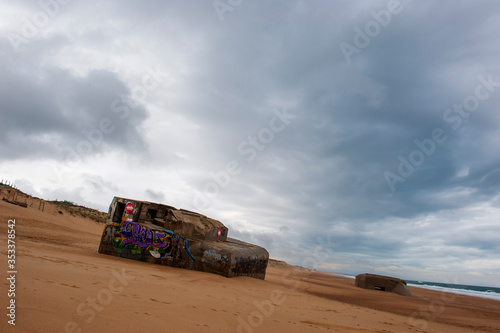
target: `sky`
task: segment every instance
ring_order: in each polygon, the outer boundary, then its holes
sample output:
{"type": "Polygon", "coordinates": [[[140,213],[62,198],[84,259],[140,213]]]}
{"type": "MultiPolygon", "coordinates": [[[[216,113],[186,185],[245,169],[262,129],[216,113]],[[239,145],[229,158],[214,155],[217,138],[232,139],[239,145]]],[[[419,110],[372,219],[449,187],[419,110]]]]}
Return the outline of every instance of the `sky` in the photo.
{"type": "Polygon", "coordinates": [[[0,1],[0,177],[13,183],[22,191],[47,199],[67,200],[106,211],[114,195],[156,202],[196,211],[225,223],[231,236],[266,247],[271,257],[315,269],[351,274],[374,273],[416,280],[500,286],[500,156],[497,152],[500,136],[500,2],[493,0],[463,1],[339,1],[257,1],[235,0],[196,1],[86,1],[76,0],[0,1]]]}

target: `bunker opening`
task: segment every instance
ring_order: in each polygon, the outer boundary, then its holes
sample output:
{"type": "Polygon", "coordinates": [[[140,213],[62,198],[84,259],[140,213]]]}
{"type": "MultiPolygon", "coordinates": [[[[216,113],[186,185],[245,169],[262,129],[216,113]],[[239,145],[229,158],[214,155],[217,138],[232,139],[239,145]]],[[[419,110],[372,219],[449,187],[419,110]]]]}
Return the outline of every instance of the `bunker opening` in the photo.
{"type": "Polygon", "coordinates": [[[120,223],[125,209],[126,204],[123,202],[118,202],[117,201],[116,206],[112,220],[112,222],[115,222],[120,223]]]}

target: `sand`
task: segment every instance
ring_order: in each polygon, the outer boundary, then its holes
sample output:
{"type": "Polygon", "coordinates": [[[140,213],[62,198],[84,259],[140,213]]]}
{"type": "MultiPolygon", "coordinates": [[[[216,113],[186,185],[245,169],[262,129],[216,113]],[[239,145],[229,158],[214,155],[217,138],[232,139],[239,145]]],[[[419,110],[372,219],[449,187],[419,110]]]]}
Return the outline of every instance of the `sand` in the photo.
{"type": "Polygon", "coordinates": [[[317,271],[296,268],[277,261],[270,263],[265,281],[246,277],[228,278],[211,274],[167,267],[99,254],[97,250],[103,225],[86,218],[73,216],[48,204],[43,213],[33,208],[24,208],[0,201],[0,251],[2,260],[1,311],[0,332],[279,332],[500,332],[500,301],[444,293],[411,287],[413,298],[387,293],[356,288],[352,279],[317,271]],[[8,324],[7,309],[9,284],[7,280],[7,225],[9,219],[16,219],[16,309],[15,326],[8,324]]]}

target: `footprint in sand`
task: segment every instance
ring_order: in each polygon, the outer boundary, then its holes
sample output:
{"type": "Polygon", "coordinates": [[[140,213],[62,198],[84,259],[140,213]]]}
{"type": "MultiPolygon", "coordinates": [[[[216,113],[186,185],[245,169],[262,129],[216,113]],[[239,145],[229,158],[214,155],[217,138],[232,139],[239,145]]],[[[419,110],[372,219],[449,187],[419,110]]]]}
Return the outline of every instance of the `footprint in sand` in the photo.
{"type": "Polygon", "coordinates": [[[161,301],[153,298],[150,298],[151,301],[157,302],[165,304],[172,304],[172,302],[161,301]]]}

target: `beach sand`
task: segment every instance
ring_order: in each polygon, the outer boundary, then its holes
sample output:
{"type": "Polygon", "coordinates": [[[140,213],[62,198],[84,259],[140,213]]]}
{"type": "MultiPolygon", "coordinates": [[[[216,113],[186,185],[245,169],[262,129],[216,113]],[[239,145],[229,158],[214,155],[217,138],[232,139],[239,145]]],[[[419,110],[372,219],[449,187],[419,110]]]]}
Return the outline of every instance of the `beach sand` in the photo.
{"type": "Polygon", "coordinates": [[[2,312],[0,332],[255,332],[500,332],[500,301],[451,294],[410,287],[413,297],[356,288],[353,279],[307,269],[300,269],[278,261],[270,262],[265,281],[246,277],[228,278],[211,274],[167,267],[99,254],[97,252],[103,225],[86,218],[74,216],[48,203],[43,213],[34,208],[24,208],[0,201],[0,250],[2,261],[2,281],[0,294],[2,312]],[[9,219],[16,219],[16,326],[9,325],[7,314],[9,284],[7,280],[7,223],[9,219]]]}

